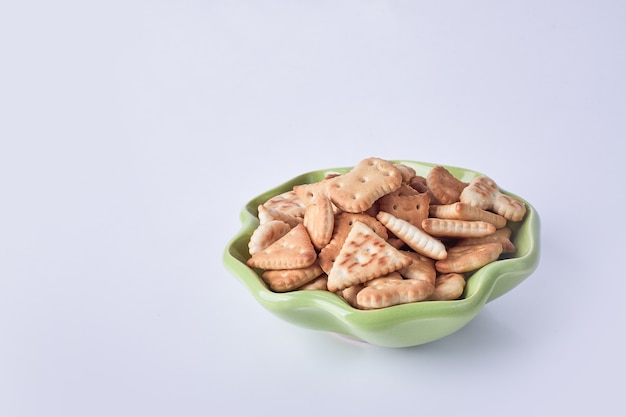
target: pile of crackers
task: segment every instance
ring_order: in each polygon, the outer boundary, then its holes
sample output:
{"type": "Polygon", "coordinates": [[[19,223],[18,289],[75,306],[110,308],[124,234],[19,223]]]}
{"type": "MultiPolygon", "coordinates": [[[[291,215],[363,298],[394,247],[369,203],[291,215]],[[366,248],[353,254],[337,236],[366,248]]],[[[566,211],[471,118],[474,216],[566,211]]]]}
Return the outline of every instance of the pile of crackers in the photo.
{"type": "Polygon", "coordinates": [[[330,173],[320,182],[298,185],[258,206],[259,225],[250,236],[248,266],[257,269],[270,290],[277,292],[309,290],[323,290],[335,293],[354,308],[368,310],[421,301],[455,300],[462,296],[469,273],[516,251],[509,222],[520,222],[527,212],[523,202],[501,192],[497,184],[489,177],[479,176],[468,182],[461,181],[442,165],[431,168],[426,177],[418,175],[409,165],[373,157],[361,161],[346,173],[330,173]]]}

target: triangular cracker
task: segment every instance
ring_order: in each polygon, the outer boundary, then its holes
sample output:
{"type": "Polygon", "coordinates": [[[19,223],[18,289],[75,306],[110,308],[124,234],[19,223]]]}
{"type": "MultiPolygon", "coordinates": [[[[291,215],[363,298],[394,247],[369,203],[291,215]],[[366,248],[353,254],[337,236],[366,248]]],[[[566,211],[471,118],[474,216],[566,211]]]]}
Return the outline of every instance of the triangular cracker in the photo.
{"type": "Polygon", "coordinates": [[[299,223],[303,223],[303,217],[293,215],[288,212],[284,212],[274,208],[268,207],[262,204],[258,206],[258,216],[260,224],[262,225],[272,220],[279,220],[284,222],[293,227],[299,223]]]}
{"type": "Polygon", "coordinates": [[[251,267],[265,269],[291,269],[308,267],[316,261],[317,257],[315,249],[303,224],[300,223],[279,239],[261,251],[256,253],[247,261],[247,265],[251,267]]]}
{"type": "Polygon", "coordinates": [[[280,220],[271,220],[261,224],[253,231],[248,244],[250,255],[253,255],[261,251],[266,248],[289,232],[291,229],[290,225],[280,220]]]}
{"type": "Polygon", "coordinates": [[[372,279],[398,270],[410,264],[413,260],[389,244],[370,228],[360,221],[355,221],[330,271],[328,279],[328,289],[333,292],[341,290],[356,284],[365,282],[372,279]]]}
{"type": "Polygon", "coordinates": [[[320,252],[318,256],[322,268],[328,275],[335,260],[349,233],[353,224],[357,221],[361,221],[373,230],[386,241],[388,237],[387,229],[374,217],[364,213],[350,213],[344,212],[337,215],[335,218],[333,233],[331,240],[320,252]]]}

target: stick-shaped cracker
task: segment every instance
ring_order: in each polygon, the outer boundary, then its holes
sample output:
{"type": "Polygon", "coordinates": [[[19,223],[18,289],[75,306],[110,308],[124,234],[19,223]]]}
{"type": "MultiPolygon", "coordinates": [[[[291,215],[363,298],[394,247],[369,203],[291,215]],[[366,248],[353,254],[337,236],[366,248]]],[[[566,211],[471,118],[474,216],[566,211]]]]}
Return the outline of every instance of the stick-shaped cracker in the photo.
{"type": "Polygon", "coordinates": [[[434,259],[444,259],[446,256],[446,250],[444,244],[438,239],[430,235],[407,221],[397,218],[389,213],[382,211],[378,213],[376,218],[396,236],[403,241],[416,252],[434,259]]]}

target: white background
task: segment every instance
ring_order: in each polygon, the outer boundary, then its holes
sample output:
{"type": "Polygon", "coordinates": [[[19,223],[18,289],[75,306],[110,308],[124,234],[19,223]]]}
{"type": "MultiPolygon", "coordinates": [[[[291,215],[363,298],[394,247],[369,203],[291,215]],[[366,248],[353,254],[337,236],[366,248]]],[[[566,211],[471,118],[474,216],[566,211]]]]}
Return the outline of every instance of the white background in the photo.
{"type": "Polygon", "coordinates": [[[585,414],[618,415],[623,399],[621,379],[626,368],[624,333],[624,155],[620,143],[626,135],[626,3],[618,1],[140,1],[3,1],[0,16],[0,416],[208,416],[226,412],[230,415],[505,415],[509,416],[585,414]],[[531,201],[542,219],[542,256],[537,271],[513,291],[487,305],[476,319],[454,335],[426,345],[404,349],[379,348],[291,325],[266,312],[222,265],[223,248],[239,228],[239,211],[251,198],[301,173],[323,168],[350,166],[368,156],[431,162],[468,168],[490,175],[500,186],[531,201]]]}

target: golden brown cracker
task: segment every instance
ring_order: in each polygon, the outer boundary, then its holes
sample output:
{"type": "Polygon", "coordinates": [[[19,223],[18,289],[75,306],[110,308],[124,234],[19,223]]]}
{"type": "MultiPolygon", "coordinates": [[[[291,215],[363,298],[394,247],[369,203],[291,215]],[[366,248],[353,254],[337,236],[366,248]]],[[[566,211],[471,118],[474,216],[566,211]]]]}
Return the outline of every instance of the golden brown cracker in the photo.
{"type": "Polygon", "coordinates": [[[437,271],[441,273],[452,273],[450,272],[462,273],[474,271],[496,260],[502,252],[502,245],[499,243],[492,242],[465,246],[455,246],[448,249],[448,254],[446,258],[442,260],[438,260],[435,264],[437,271]]]}
{"type": "Polygon", "coordinates": [[[500,193],[495,196],[492,207],[493,210],[507,219],[513,222],[517,222],[522,220],[526,213],[526,208],[525,204],[521,201],[508,195],[504,194],[500,192],[500,193]]]}
{"type": "Polygon", "coordinates": [[[313,263],[312,265],[302,268],[279,270],[265,270],[262,274],[263,279],[272,291],[279,292],[285,292],[295,290],[320,276],[323,272],[318,263],[313,263]]]}
{"type": "Polygon", "coordinates": [[[261,251],[266,248],[289,232],[291,229],[290,225],[280,220],[270,220],[258,226],[253,232],[250,238],[248,245],[250,255],[253,255],[261,251]]]}
{"type": "Polygon", "coordinates": [[[466,204],[483,209],[488,210],[492,207],[495,196],[499,191],[497,184],[490,178],[485,176],[484,176],[478,176],[470,181],[467,187],[463,191],[459,197],[460,201],[466,204]]]}
{"type": "Polygon", "coordinates": [[[348,235],[328,275],[328,287],[330,291],[337,291],[359,283],[365,282],[378,276],[384,275],[402,268],[411,263],[411,258],[405,255],[389,244],[369,227],[360,221],[356,221],[352,226],[348,235]]]}
{"type": "Polygon", "coordinates": [[[461,297],[466,285],[466,280],[463,274],[456,273],[439,274],[435,281],[435,286],[433,291],[427,299],[431,301],[444,301],[455,300],[461,297]]]}
{"type": "Polygon", "coordinates": [[[386,240],[388,237],[387,229],[375,218],[365,213],[350,213],[344,212],[335,216],[333,234],[329,243],[320,250],[318,257],[323,270],[329,274],[333,263],[347,237],[354,222],[359,221],[365,224],[377,233],[381,237],[386,240]]]}
{"type": "Polygon", "coordinates": [[[342,298],[351,306],[358,309],[357,298],[357,294],[364,288],[364,284],[360,283],[346,288],[342,290],[336,291],[336,294],[342,298]]]}
{"type": "Polygon", "coordinates": [[[427,173],[427,184],[429,192],[433,195],[435,200],[441,204],[450,204],[459,201],[459,197],[462,191],[468,184],[458,179],[452,175],[448,169],[442,166],[435,166],[427,173]]]}
{"type": "Polygon", "coordinates": [[[365,283],[363,289],[356,294],[356,302],[359,308],[364,309],[375,309],[382,308],[425,300],[432,293],[434,289],[433,285],[426,281],[409,279],[404,279],[397,271],[375,279],[365,283]]]}
{"type": "Polygon", "coordinates": [[[363,212],[372,206],[374,202],[384,195],[400,187],[402,180],[402,175],[394,164],[383,159],[377,158],[366,158],[360,162],[348,172],[340,176],[330,179],[326,188],[326,193],[331,200],[337,207],[343,211],[355,213],[363,212]]]}
{"type": "Polygon", "coordinates": [[[502,193],[494,180],[486,176],[478,176],[471,181],[468,186],[464,189],[459,198],[461,202],[486,210],[491,210],[509,220],[514,222],[521,221],[525,215],[526,211],[526,206],[522,201],[502,193]]]}
{"type": "Polygon", "coordinates": [[[307,267],[313,264],[317,258],[317,254],[306,230],[303,224],[298,224],[282,237],[261,251],[254,254],[246,261],[247,265],[254,268],[266,269],[294,269],[307,267]]]}
{"type": "Polygon", "coordinates": [[[397,237],[403,241],[416,252],[434,259],[444,259],[446,256],[446,249],[443,243],[438,239],[428,234],[421,229],[404,220],[398,218],[387,212],[382,211],[377,214],[377,219],[397,237]]]}
{"type": "Polygon", "coordinates": [[[279,194],[267,200],[263,205],[264,207],[274,209],[297,217],[301,217],[304,215],[305,205],[301,199],[295,194],[293,190],[290,190],[279,194]]]}
{"type": "Polygon", "coordinates": [[[461,202],[455,202],[455,203],[444,205],[430,205],[429,210],[429,216],[444,219],[464,220],[475,221],[485,221],[493,224],[498,229],[506,226],[507,220],[504,216],[461,202]]]}
{"type": "Polygon", "coordinates": [[[404,185],[397,190],[384,196],[379,199],[379,211],[384,211],[390,213],[396,217],[407,221],[417,227],[422,228],[422,221],[429,217],[430,197],[427,193],[419,193],[407,185],[404,185]]]}
{"type": "Polygon", "coordinates": [[[434,286],[437,273],[434,260],[430,258],[411,251],[401,251],[412,259],[412,263],[398,271],[405,279],[416,279],[425,281],[434,286]]]}
{"type": "Polygon", "coordinates": [[[327,280],[328,278],[326,273],[322,273],[311,281],[305,284],[298,288],[298,290],[323,290],[327,291],[327,280]]]}
{"type": "Polygon", "coordinates": [[[399,171],[402,177],[402,182],[405,183],[409,183],[409,182],[416,174],[416,173],[415,169],[403,163],[396,163],[394,164],[399,171]]]}
{"type": "Polygon", "coordinates": [[[326,195],[320,194],[315,197],[307,207],[304,216],[303,223],[308,232],[315,249],[320,249],[327,245],[332,237],[334,226],[334,217],[332,204],[330,200],[326,195]]]}
{"type": "Polygon", "coordinates": [[[508,254],[516,252],[516,248],[515,244],[511,240],[512,230],[508,227],[503,227],[505,228],[498,229],[493,233],[489,235],[481,237],[466,238],[460,239],[456,242],[456,246],[463,246],[483,243],[496,242],[502,244],[503,250],[502,254],[508,254]]]}
{"type": "Polygon", "coordinates": [[[410,186],[419,193],[429,193],[430,196],[429,190],[427,184],[427,180],[424,176],[417,175],[415,176],[409,180],[408,185],[410,186]]]}
{"type": "Polygon", "coordinates": [[[439,237],[458,238],[485,236],[494,233],[497,228],[492,224],[487,222],[481,221],[458,220],[452,219],[427,218],[423,220],[422,225],[424,231],[433,236],[439,237]]]}
{"type": "Polygon", "coordinates": [[[310,204],[314,199],[320,195],[326,195],[327,191],[327,187],[329,183],[328,179],[323,179],[323,180],[316,182],[304,184],[301,184],[293,186],[293,192],[298,198],[306,206],[310,204]]]}
{"type": "Polygon", "coordinates": [[[264,205],[258,205],[258,216],[260,224],[263,224],[272,220],[279,220],[284,222],[288,224],[293,227],[299,223],[303,223],[303,218],[290,213],[289,211],[282,211],[278,209],[272,207],[268,207],[264,205]]]}

